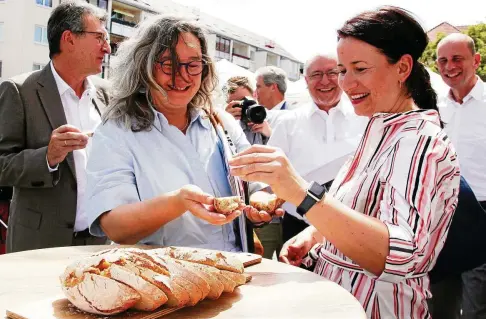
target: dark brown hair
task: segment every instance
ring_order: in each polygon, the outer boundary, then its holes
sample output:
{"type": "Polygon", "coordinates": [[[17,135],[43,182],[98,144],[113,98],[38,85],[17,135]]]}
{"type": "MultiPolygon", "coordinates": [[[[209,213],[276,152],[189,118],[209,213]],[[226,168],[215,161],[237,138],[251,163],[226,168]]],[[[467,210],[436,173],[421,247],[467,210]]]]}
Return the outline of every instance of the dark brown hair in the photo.
{"type": "Polygon", "coordinates": [[[413,17],[411,13],[401,8],[390,6],[386,6],[376,9],[378,10],[364,12],[349,20],[337,31],[339,39],[348,37],[352,37],[369,44],[380,50],[387,58],[389,62],[393,64],[397,62],[403,55],[408,54],[413,58],[413,65],[411,73],[404,83],[410,95],[418,107],[422,109],[432,109],[437,110],[437,96],[431,85],[429,73],[425,68],[418,60],[423,53],[428,43],[428,38],[423,28],[413,17]]]}

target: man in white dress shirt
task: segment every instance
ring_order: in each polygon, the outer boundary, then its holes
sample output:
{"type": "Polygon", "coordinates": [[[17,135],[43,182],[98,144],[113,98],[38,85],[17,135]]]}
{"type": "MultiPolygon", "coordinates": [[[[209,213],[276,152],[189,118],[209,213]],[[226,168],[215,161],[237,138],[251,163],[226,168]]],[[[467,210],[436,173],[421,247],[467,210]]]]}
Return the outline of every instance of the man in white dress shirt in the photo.
{"type": "MultiPolygon", "coordinates": [[[[472,189],[482,207],[486,210],[486,84],[475,74],[480,65],[481,55],[476,51],[473,39],[462,33],[453,33],[442,39],[437,46],[437,65],[443,80],[450,88],[448,95],[439,99],[439,111],[447,133],[456,149],[460,165],[461,174],[466,180],[472,189]]],[[[447,285],[450,292],[443,287],[439,289],[431,289],[437,291],[437,296],[460,296],[462,291],[462,318],[486,318],[486,264],[473,270],[463,273],[462,278],[456,278],[454,284],[450,281],[447,285]]],[[[441,303],[451,307],[454,303],[459,302],[457,297],[455,300],[444,299],[441,303]]],[[[445,314],[438,315],[445,318],[445,314]]],[[[449,314],[454,311],[448,310],[449,314]]]]}
{"type": "Polygon", "coordinates": [[[47,30],[51,62],[42,70],[17,76],[0,84],[0,173],[0,185],[12,186],[14,190],[7,239],[7,248],[9,252],[51,247],[76,245],[101,244],[107,240],[89,235],[87,217],[81,206],[86,188],[85,171],[91,134],[101,121],[100,115],[108,100],[102,79],[90,76],[101,72],[104,55],[111,53],[106,27],[106,12],[90,4],[79,2],[63,2],[53,10],[48,22],[47,30]]]}
{"type": "MultiPolygon", "coordinates": [[[[318,54],[309,59],[306,63],[304,69],[305,79],[313,102],[287,112],[279,118],[268,144],[282,149],[300,175],[307,180],[314,180],[329,187],[341,167],[356,149],[368,118],[356,116],[352,105],[343,94],[338,84],[337,58],[331,54],[318,54]]],[[[296,207],[287,202],[283,206],[286,212],[283,218],[283,238],[284,242],[290,239],[309,225],[296,212],[296,207]]]]}

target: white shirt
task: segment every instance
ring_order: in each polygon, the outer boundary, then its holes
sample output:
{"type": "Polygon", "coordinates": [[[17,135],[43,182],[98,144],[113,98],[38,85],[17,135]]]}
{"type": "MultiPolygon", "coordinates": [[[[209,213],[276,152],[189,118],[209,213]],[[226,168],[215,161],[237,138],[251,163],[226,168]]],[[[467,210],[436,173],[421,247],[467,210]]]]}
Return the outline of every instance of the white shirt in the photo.
{"type": "Polygon", "coordinates": [[[271,109],[269,110],[267,110],[267,120],[272,128],[272,130],[274,126],[279,117],[285,113],[280,111],[286,111],[286,109],[282,109],[286,102],[287,101],[283,100],[271,109]]]}
{"type": "Polygon", "coordinates": [[[486,201],[486,84],[478,77],[476,85],[463,100],[462,104],[455,102],[450,95],[440,99],[438,105],[442,121],[445,123],[445,129],[456,149],[459,161],[461,173],[470,185],[476,196],[479,201],[486,201]]]}
{"type": "MultiPolygon", "coordinates": [[[[59,92],[67,123],[74,126],[83,132],[94,132],[96,128],[101,122],[100,115],[92,102],[92,100],[96,93],[96,89],[92,82],[87,78],[85,82],[85,89],[80,100],[77,96],[74,91],[59,75],[56,71],[52,63],[51,64],[52,72],[59,92]]],[[[85,149],[73,151],[75,166],[77,185],[77,205],[74,231],[82,231],[88,228],[88,220],[86,215],[82,208],[83,199],[86,189],[86,167],[89,151],[91,147],[91,141],[89,141],[85,149]]]]}
{"type": "MultiPolygon", "coordinates": [[[[356,115],[352,106],[347,98],[343,97],[338,105],[327,112],[320,110],[314,102],[305,105],[297,109],[287,111],[278,120],[268,143],[269,145],[281,148],[297,171],[304,179],[322,184],[333,180],[341,167],[349,157],[356,150],[368,119],[356,115]]],[[[302,219],[296,212],[295,206],[286,202],[283,207],[286,211],[297,218],[302,219]]]]}
{"type": "MultiPolygon", "coordinates": [[[[155,116],[152,129],[134,132],[111,119],[99,126],[92,140],[93,146],[87,169],[88,185],[85,200],[86,212],[89,218],[90,230],[93,235],[100,236],[105,235],[99,224],[99,216],[121,205],[148,200],[190,184],[200,187],[203,191],[216,197],[234,196],[227,177],[227,171],[223,142],[216,133],[210,121],[203,111],[195,109],[191,113],[191,120],[186,135],[170,124],[162,113],[154,110],[155,116]]],[[[174,219],[140,241],[141,244],[170,246],[185,246],[230,251],[242,250],[237,244],[234,223],[222,225],[213,225],[188,211],[174,219]]],[[[220,117],[238,153],[251,146],[234,118],[224,111],[219,111],[220,117]]],[[[240,226],[245,221],[243,214],[238,220],[240,226]]],[[[240,232],[241,241],[246,241],[246,237],[240,232]]],[[[263,185],[257,186],[254,190],[261,189],[263,185]]]]}

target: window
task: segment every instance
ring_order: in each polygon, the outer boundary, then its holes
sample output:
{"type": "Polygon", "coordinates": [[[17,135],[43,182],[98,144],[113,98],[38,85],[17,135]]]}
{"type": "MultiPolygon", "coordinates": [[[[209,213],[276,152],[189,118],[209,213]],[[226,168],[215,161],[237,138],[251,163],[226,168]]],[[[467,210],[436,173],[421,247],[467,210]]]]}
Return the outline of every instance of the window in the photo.
{"type": "Polygon", "coordinates": [[[216,39],[216,56],[217,58],[230,60],[230,47],[231,41],[228,39],[217,36],[216,39]]]}
{"type": "Polygon", "coordinates": [[[4,23],[2,22],[0,22],[0,41],[3,41],[4,39],[3,31],[4,27],[3,29],[4,23]]]}
{"type": "Polygon", "coordinates": [[[45,64],[37,63],[33,63],[33,67],[32,70],[34,71],[43,69],[45,66],[45,64]]]}
{"type": "Polygon", "coordinates": [[[52,7],[52,0],[35,0],[37,5],[38,5],[46,7],[52,7]]]}
{"type": "Polygon", "coordinates": [[[97,6],[105,10],[107,9],[107,4],[108,0],[87,0],[85,1],[95,6],[97,6]]]}
{"type": "Polygon", "coordinates": [[[43,44],[47,45],[48,44],[47,35],[47,28],[45,27],[36,25],[35,27],[34,40],[35,43],[43,44]]]}

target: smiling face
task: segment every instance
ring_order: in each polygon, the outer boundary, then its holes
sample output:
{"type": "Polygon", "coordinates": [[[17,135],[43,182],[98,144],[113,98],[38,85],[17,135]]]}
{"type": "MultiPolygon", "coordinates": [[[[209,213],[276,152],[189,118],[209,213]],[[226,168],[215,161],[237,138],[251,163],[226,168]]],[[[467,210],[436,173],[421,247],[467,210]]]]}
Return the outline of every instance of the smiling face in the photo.
{"type": "Polygon", "coordinates": [[[330,57],[318,56],[308,65],[305,78],[309,92],[313,100],[319,108],[326,110],[326,111],[335,106],[340,100],[342,92],[338,84],[338,72],[336,59],[330,57]]]}
{"type": "Polygon", "coordinates": [[[339,40],[338,47],[338,68],[340,72],[339,79],[339,84],[341,88],[349,97],[354,107],[356,114],[371,117],[373,114],[381,112],[386,113],[392,112],[397,105],[401,96],[403,96],[400,82],[404,82],[406,78],[400,71],[399,65],[389,63],[386,56],[375,47],[367,43],[351,37],[347,37],[339,40]]]}
{"type": "Polygon", "coordinates": [[[171,60],[171,53],[167,50],[162,53],[154,67],[154,76],[156,81],[167,94],[165,98],[159,91],[152,90],[152,94],[157,102],[158,106],[168,109],[185,109],[201,87],[202,73],[205,66],[202,60],[202,55],[200,43],[197,37],[190,33],[184,33],[179,36],[176,48],[176,54],[180,63],[179,68],[175,75],[174,80],[172,74],[173,66],[171,60]]]}
{"type": "Polygon", "coordinates": [[[442,78],[447,85],[453,89],[458,90],[465,90],[467,94],[474,86],[476,77],[475,75],[480,63],[480,58],[479,54],[473,54],[466,41],[462,38],[457,40],[453,39],[445,41],[438,46],[437,53],[437,66],[442,78]]]}

